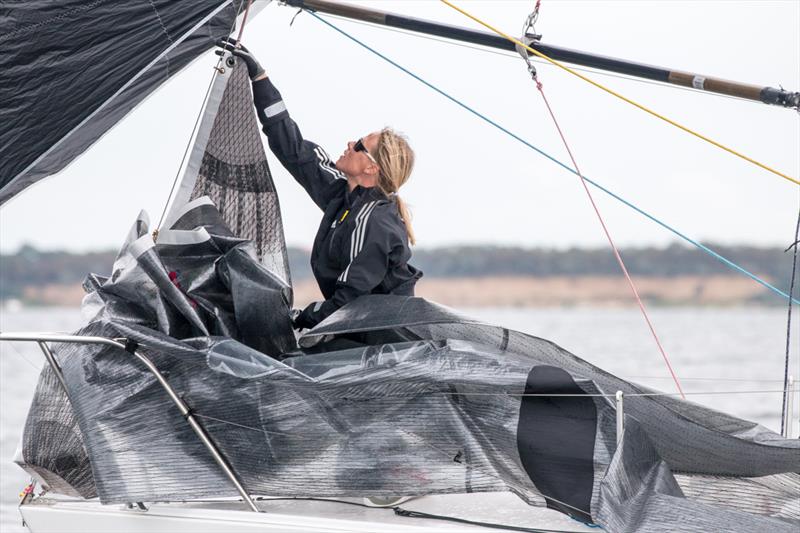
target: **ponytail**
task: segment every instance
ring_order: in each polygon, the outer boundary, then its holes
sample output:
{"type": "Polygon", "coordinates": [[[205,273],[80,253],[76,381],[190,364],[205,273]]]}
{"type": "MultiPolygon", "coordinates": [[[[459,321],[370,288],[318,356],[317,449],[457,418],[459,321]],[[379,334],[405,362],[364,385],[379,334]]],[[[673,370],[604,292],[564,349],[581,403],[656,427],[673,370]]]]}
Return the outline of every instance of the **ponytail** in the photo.
{"type": "Polygon", "coordinates": [[[416,241],[414,231],[411,222],[411,213],[406,204],[399,195],[395,195],[395,199],[397,206],[399,214],[405,225],[408,236],[409,241],[411,245],[416,245],[416,241]]]}
{"type": "Polygon", "coordinates": [[[380,171],[378,186],[386,195],[394,198],[399,214],[405,225],[410,244],[415,245],[416,241],[411,221],[411,214],[406,204],[397,193],[398,189],[407,182],[413,169],[415,156],[405,136],[389,128],[384,128],[380,133],[378,143],[376,158],[380,171]]]}

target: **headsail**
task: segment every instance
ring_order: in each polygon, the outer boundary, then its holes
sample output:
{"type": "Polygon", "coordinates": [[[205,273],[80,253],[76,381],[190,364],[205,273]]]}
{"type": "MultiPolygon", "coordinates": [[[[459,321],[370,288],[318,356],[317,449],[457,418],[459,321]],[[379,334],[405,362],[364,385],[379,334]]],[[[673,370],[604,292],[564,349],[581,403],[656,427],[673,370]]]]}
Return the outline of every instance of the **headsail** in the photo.
{"type": "Polygon", "coordinates": [[[226,226],[237,236],[251,241],[261,264],[291,287],[289,268],[278,196],[272,179],[259,127],[254,113],[249,79],[244,65],[238,64],[234,67],[226,66],[216,77],[209,94],[195,141],[181,181],[162,227],[169,228],[183,215],[190,201],[203,197],[209,197],[221,214],[226,226]]]}
{"type": "MultiPolygon", "coordinates": [[[[0,18],[0,122],[0,205],[33,183],[63,169],[149,95],[201,54],[213,46],[217,38],[229,35],[245,0],[219,0],[123,2],[65,0],[34,2],[24,2],[5,7],[0,18]]],[[[250,21],[257,9],[250,9],[250,21]]]]}

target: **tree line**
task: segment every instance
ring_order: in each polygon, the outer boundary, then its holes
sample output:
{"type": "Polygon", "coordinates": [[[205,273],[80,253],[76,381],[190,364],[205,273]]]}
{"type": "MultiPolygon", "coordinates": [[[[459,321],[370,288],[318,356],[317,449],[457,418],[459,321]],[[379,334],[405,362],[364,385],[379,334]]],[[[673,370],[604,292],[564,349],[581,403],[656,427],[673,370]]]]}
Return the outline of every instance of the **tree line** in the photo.
{"type": "MultiPolygon", "coordinates": [[[[612,252],[606,248],[545,249],[504,246],[449,246],[445,247],[415,249],[412,263],[423,271],[427,277],[438,278],[505,276],[617,276],[621,273],[612,252]]],[[[17,253],[0,255],[0,299],[20,297],[27,286],[80,283],[89,272],[109,276],[116,255],[114,251],[94,252],[81,254],[61,251],[41,251],[29,246],[23,246],[17,253]]],[[[620,253],[632,275],[673,277],[680,276],[741,275],[700,250],[676,244],[665,247],[643,247],[626,249],[620,253]]],[[[788,290],[792,267],[792,253],[776,247],[706,245],[740,266],[760,276],[767,278],[780,289],[788,290]]],[[[293,280],[301,280],[311,277],[308,250],[290,246],[288,253],[293,280]]]]}

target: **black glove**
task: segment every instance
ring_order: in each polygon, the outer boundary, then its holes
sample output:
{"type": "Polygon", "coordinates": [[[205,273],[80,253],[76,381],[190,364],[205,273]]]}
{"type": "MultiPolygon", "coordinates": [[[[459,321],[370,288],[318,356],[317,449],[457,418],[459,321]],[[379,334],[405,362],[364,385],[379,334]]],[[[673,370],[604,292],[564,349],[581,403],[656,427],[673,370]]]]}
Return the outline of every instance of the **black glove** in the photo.
{"type": "Polygon", "coordinates": [[[319,308],[319,302],[314,302],[309,305],[302,311],[293,318],[293,327],[298,330],[313,328],[320,321],[316,314],[314,309],[315,307],[319,308]]]}
{"type": "Polygon", "coordinates": [[[236,46],[236,41],[228,37],[217,41],[216,45],[224,49],[215,51],[216,55],[223,56],[226,50],[230,52],[234,56],[242,59],[247,67],[249,76],[252,80],[264,74],[265,70],[244,45],[236,46]]]}

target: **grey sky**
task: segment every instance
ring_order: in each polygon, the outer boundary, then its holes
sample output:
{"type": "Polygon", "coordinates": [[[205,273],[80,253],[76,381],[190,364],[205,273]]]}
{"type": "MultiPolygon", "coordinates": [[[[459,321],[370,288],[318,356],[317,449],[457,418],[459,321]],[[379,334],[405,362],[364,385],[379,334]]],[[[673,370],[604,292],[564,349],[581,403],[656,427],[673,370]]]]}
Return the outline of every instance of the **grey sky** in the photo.
{"type": "MultiPolygon", "coordinates": [[[[304,13],[289,27],[294,10],[272,4],[245,29],[244,41],[268,70],[306,136],[322,144],[335,160],[347,142],[388,124],[408,134],[419,158],[412,180],[401,192],[412,207],[419,244],[488,243],[533,246],[604,246],[604,236],[577,178],[385,63],[304,13]]],[[[542,82],[584,174],[695,239],[726,243],[789,244],[800,201],[799,187],[686,134],[553,67],[539,67],[542,82]]],[[[66,170],[19,195],[0,210],[0,249],[9,253],[26,241],[40,248],[83,250],[118,247],[141,208],[158,220],[203,97],[215,56],[208,54],[160,90],[66,170]]],[[[548,43],[741,81],[800,90],[800,2],[588,2],[544,0],[537,29],[548,43]]],[[[521,59],[454,46],[331,18],[334,23],[562,161],[569,160],[521,59]]],[[[800,116],[790,110],[596,74],[589,76],[684,124],[796,178],[800,175],[800,116]]],[[[270,154],[289,243],[310,246],[321,214],[270,154]]],[[[591,189],[619,245],[665,244],[677,238],[599,191],[591,189]]],[[[517,34],[534,1],[462,1],[460,5],[512,34],[517,34]]],[[[435,0],[360,3],[462,26],[477,25],[435,0]]]]}

